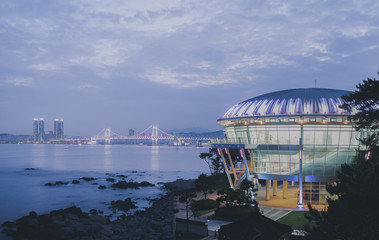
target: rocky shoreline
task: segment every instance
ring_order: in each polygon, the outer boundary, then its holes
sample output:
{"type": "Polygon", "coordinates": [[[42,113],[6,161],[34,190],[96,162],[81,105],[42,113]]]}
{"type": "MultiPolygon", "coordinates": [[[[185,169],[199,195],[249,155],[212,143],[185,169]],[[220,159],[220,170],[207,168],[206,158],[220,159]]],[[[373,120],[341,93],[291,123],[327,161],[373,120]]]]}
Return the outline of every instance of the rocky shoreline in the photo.
{"type": "MultiPolygon", "coordinates": [[[[30,212],[28,216],[22,217],[14,222],[6,222],[2,224],[2,232],[14,239],[32,239],[83,240],[92,240],[96,239],[101,240],[130,240],[155,239],[170,240],[175,239],[174,192],[193,187],[193,180],[178,180],[170,183],[165,183],[167,194],[159,198],[152,200],[152,206],[143,211],[137,211],[132,215],[121,215],[115,220],[111,221],[109,216],[105,216],[101,215],[95,210],[88,213],[84,212],[79,208],[74,206],[64,209],[53,211],[48,214],[39,215],[34,212],[30,212]]],[[[128,199],[124,201],[119,200],[113,204],[125,204],[125,206],[117,206],[117,208],[122,208],[133,209],[133,202],[128,199]]]]}
{"type": "Polygon", "coordinates": [[[170,240],[174,239],[174,221],[173,198],[172,194],[167,194],[161,198],[153,200],[152,206],[144,211],[137,211],[132,215],[127,216],[123,215],[111,222],[107,216],[93,215],[83,212],[80,208],[74,207],[53,211],[48,214],[38,215],[34,212],[30,212],[28,216],[25,216],[13,222],[6,222],[2,224],[3,233],[10,236],[14,239],[39,239],[44,240],[51,239],[64,240],[68,239],[77,240],[92,240],[96,239],[107,240],[116,240],[165,239],[170,240]]]}

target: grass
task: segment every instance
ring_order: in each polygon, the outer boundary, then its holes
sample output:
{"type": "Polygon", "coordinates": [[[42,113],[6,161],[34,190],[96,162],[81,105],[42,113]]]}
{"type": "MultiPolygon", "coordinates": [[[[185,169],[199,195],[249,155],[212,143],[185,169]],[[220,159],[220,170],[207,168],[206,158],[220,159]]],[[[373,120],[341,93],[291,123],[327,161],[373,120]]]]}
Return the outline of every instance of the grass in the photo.
{"type": "Polygon", "coordinates": [[[307,211],[292,211],[292,212],[277,220],[277,222],[288,225],[290,225],[293,229],[304,230],[304,225],[309,224],[312,226],[313,224],[308,221],[308,220],[303,216],[309,212],[307,211]]]}
{"type": "Polygon", "coordinates": [[[213,209],[197,210],[193,210],[193,213],[195,217],[198,217],[203,215],[214,211],[215,209],[215,208],[213,209]]]}

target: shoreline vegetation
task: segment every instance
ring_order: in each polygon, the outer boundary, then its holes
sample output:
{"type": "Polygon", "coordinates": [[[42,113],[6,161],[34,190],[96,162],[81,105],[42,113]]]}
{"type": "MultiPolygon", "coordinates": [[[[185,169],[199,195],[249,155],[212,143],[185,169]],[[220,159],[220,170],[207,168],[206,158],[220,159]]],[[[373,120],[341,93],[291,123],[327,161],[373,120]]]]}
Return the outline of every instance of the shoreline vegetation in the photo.
{"type": "MultiPolygon", "coordinates": [[[[104,212],[91,209],[88,213],[83,211],[79,207],[73,206],[63,209],[56,210],[43,214],[38,214],[33,211],[26,215],[14,221],[7,221],[2,224],[2,233],[9,236],[13,239],[36,239],[79,240],[102,239],[107,240],[136,239],[169,239],[171,240],[175,238],[174,226],[175,222],[174,209],[174,195],[184,191],[194,191],[194,180],[187,180],[179,179],[172,182],[162,183],[162,188],[166,190],[166,193],[160,197],[151,200],[152,206],[143,210],[138,210],[130,215],[130,210],[138,208],[133,201],[129,198],[122,200],[115,200],[110,203],[110,207],[115,214],[118,211],[123,213],[112,221],[110,216],[100,215],[104,212]]],[[[108,176],[107,182],[113,183],[110,187],[114,189],[120,189],[156,186],[146,181],[140,182],[127,182],[124,180],[126,176],[120,175],[114,175],[123,179],[117,180],[108,176]]],[[[83,177],[78,180],[73,180],[70,184],[79,184],[80,180],[86,182],[93,182],[96,178],[83,177]]],[[[46,183],[45,186],[52,187],[69,184],[68,182],[57,181],[50,183],[46,183]]]]}

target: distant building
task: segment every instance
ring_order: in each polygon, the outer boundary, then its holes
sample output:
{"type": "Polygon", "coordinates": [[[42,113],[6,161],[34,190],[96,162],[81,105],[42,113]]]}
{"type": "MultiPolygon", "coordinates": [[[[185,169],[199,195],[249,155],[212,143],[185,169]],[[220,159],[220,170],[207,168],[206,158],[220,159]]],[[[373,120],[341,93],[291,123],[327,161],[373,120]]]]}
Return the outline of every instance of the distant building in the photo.
{"type": "Polygon", "coordinates": [[[39,132],[38,130],[39,138],[39,142],[44,142],[45,138],[44,122],[44,120],[45,119],[41,118],[39,120],[39,132]]]}
{"type": "Polygon", "coordinates": [[[64,137],[64,120],[62,119],[55,119],[54,122],[54,138],[57,139],[63,139],[64,137]]]}
{"type": "Polygon", "coordinates": [[[39,122],[38,118],[34,118],[33,125],[33,140],[34,142],[38,142],[39,140],[39,122]]]}
{"type": "Polygon", "coordinates": [[[135,130],[133,129],[129,129],[129,136],[134,136],[135,134],[135,130]]]}
{"type": "Polygon", "coordinates": [[[53,131],[49,131],[49,132],[46,137],[47,142],[48,141],[54,139],[55,139],[55,135],[54,135],[53,131]]]}

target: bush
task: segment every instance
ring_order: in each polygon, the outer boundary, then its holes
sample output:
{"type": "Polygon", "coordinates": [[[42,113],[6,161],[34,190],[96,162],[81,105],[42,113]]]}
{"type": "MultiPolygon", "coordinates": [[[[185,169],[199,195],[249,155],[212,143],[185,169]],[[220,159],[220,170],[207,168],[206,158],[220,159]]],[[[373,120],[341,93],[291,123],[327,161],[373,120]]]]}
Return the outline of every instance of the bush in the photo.
{"type": "Polygon", "coordinates": [[[217,203],[216,200],[208,199],[201,199],[201,200],[194,202],[191,205],[191,209],[194,211],[204,210],[216,208],[217,207],[217,203]]]}
{"type": "Polygon", "coordinates": [[[248,206],[230,206],[228,207],[224,207],[216,209],[215,214],[216,217],[224,218],[229,219],[238,219],[246,217],[251,214],[255,209],[254,207],[248,206]]]}
{"type": "Polygon", "coordinates": [[[211,189],[218,189],[228,187],[230,187],[230,185],[227,179],[227,177],[225,173],[221,174],[217,174],[209,176],[207,177],[210,179],[211,183],[211,189]]]}

